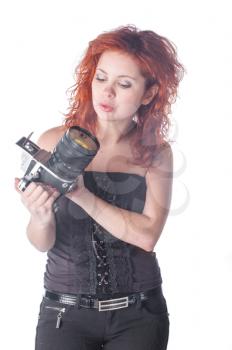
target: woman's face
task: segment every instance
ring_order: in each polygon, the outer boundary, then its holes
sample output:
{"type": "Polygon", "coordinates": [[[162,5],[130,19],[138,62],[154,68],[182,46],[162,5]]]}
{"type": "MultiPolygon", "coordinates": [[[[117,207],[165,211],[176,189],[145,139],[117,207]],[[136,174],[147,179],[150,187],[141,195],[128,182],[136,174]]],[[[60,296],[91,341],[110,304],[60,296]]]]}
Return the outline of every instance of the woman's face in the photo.
{"type": "Polygon", "coordinates": [[[145,102],[145,78],[141,75],[138,64],[128,55],[120,52],[112,51],[105,51],[100,57],[92,83],[92,98],[93,106],[98,118],[106,120],[113,120],[132,119],[132,118],[142,103],[145,102]]]}

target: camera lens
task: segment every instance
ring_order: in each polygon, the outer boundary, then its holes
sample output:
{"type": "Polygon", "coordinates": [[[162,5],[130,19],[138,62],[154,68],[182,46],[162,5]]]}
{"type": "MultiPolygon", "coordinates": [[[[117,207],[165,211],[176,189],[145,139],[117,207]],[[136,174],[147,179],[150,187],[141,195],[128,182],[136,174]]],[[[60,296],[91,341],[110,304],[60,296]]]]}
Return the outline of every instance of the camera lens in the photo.
{"type": "Polygon", "coordinates": [[[92,160],[96,154],[100,146],[100,145],[96,137],[93,136],[89,131],[78,126],[74,126],[67,130],[56,146],[47,164],[48,168],[57,175],[57,176],[67,180],[73,180],[77,178],[92,160]]]}
{"type": "Polygon", "coordinates": [[[76,143],[82,147],[88,150],[97,150],[97,145],[95,140],[86,133],[86,130],[84,133],[83,131],[76,128],[71,128],[69,131],[69,136],[72,141],[76,143]]]}

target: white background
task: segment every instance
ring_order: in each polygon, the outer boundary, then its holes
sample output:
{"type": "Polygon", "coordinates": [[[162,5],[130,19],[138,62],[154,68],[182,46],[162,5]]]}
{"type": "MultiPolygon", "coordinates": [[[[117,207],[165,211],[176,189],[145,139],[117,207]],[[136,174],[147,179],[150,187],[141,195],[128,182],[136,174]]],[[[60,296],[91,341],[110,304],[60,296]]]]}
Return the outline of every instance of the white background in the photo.
{"type": "Polygon", "coordinates": [[[232,292],[231,273],[232,268],[231,225],[231,202],[232,198],[231,177],[232,173],[230,140],[231,134],[231,88],[232,82],[231,65],[232,57],[229,1],[114,1],[81,2],[68,0],[62,1],[29,0],[13,1],[9,0],[1,3],[0,18],[1,52],[0,57],[1,141],[1,249],[0,253],[1,281],[0,311],[1,349],[33,349],[38,310],[43,290],[43,274],[47,255],[35,250],[26,239],[25,231],[28,215],[13,187],[14,177],[19,175],[19,153],[15,141],[34,130],[34,142],[42,131],[60,123],[68,105],[65,90],[74,83],[73,72],[88,43],[100,33],[125,24],[134,24],[141,29],[150,29],[168,38],[176,44],[179,57],[187,71],[179,90],[179,97],[173,109],[173,136],[176,141],[173,147],[175,166],[172,204],[169,218],[155,250],[162,270],[163,286],[170,314],[170,325],[169,350],[206,350],[232,350],[231,323],[232,304],[231,299],[232,292]]]}

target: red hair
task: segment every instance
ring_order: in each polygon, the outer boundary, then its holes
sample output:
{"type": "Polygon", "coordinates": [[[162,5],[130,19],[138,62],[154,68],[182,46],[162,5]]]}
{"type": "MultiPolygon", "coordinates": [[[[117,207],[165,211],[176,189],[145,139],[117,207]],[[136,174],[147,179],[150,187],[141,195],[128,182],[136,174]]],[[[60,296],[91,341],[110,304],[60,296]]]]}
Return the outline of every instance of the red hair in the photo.
{"type": "Polygon", "coordinates": [[[67,91],[71,91],[70,106],[64,122],[67,127],[78,125],[88,130],[95,135],[97,118],[92,103],[91,85],[100,56],[107,50],[116,50],[130,55],[136,62],[139,65],[141,73],[144,77],[146,82],[146,89],[149,89],[153,84],[158,84],[158,91],[151,101],[148,105],[141,105],[137,112],[137,124],[136,131],[132,139],[133,145],[132,149],[134,153],[134,164],[138,164],[142,166],[149,166],[154,158],[155,155],[162,145],[166,144],[170,123],[169,115],[171,112],[171,104],[176,101],[177,91],[179,83],[183,76],[184,68],[178,61],[175,46],[166,38],[159,35],[152,31],[148,30],[141,31],[132,25],[128,25],[100,34],[97,38],[90,42],[86,52],[83,58],[75,70],[75,84],[67,91]]]}

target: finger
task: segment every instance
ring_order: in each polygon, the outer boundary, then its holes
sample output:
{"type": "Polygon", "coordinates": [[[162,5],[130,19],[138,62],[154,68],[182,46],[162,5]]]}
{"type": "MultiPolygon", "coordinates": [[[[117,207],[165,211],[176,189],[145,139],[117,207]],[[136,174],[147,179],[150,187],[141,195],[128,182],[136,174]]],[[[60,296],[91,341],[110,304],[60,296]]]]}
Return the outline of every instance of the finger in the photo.
{"type": "Polygon", "coordinates": [[[42,194],[44,190],[41,184],[39,183],[31,182],[27,187],[23,193],[23,196],[28,199],[28,200],[33,201],[37,200],[41,194],[42,194]]]}
{"type": "Polygon", "coordinates": [[[42,193],[37,202],[38,202],[38,205],[42,205],[47,206],[48,204],[48,206],[55,201],[55,199],[61,194],[58,191],[50,187],[42,193]]]}
{"type": "Polygon", "coordinates": [[[19,193],[21,193],[20,188],[19,190],[18,185],[20,181],[20,179],[16,177],[15,179],[14,177],[14,186],[15,190],[19,193]]]}
{"type": "Polygon", "coordinates": [[[31,182],[24,192],[26,197],[30,198],[32,200],[36,200],[43,192],[47,192],[47,193],[51,194],[57,189],[55,189],[52,187],[43,183],[37,182],[31,182]]]}
{"type": "Polygon", "coordinates": [[[21,198],[22,201],[25,206],[30,210],[34,211],[38,209],[39,207],[45,203],[49,195],[43,188],[41,185],[33,183],[31,183],[22,195],[21,198]]]}
{"type": "Polygon", "coordinates": [[[54,194],[54,191],[51,195],[48,191],[45,191],[45,189],[37,199],[33,201],[30,196],[30,201],[26,199],[24,204],[27,206],[31,213],[36,213],[34,214],[42,213],[46,213],[47,211],[52,209],[52,204],[57,197],[59,196],[59,192],[56,191],[54,194]]]}
{"type": "Polygon", "coordinates": [[[40,185],[45,189],[43,190],[46,190],[51,196],[54,192],[58,192],[59,193],[57,189],[49,185],[43,184],[40,185]]]}
{"type": "Polygon", "coordinates": [[[50,196],[50,194],[46,191],[45,190],[39,194],[33,202],[32,200],[33,205],[37,207],[38,208],[45,205],[45,204],[47,200],[50,196]]]}
{"type": "Polygon", "coordinates": [[[45,205],[47,208],[52,208],[52,206],[55,201],[60,195],[60,193],[58,191],[54,191],[49,197],[46,202],[45,205]]]}

